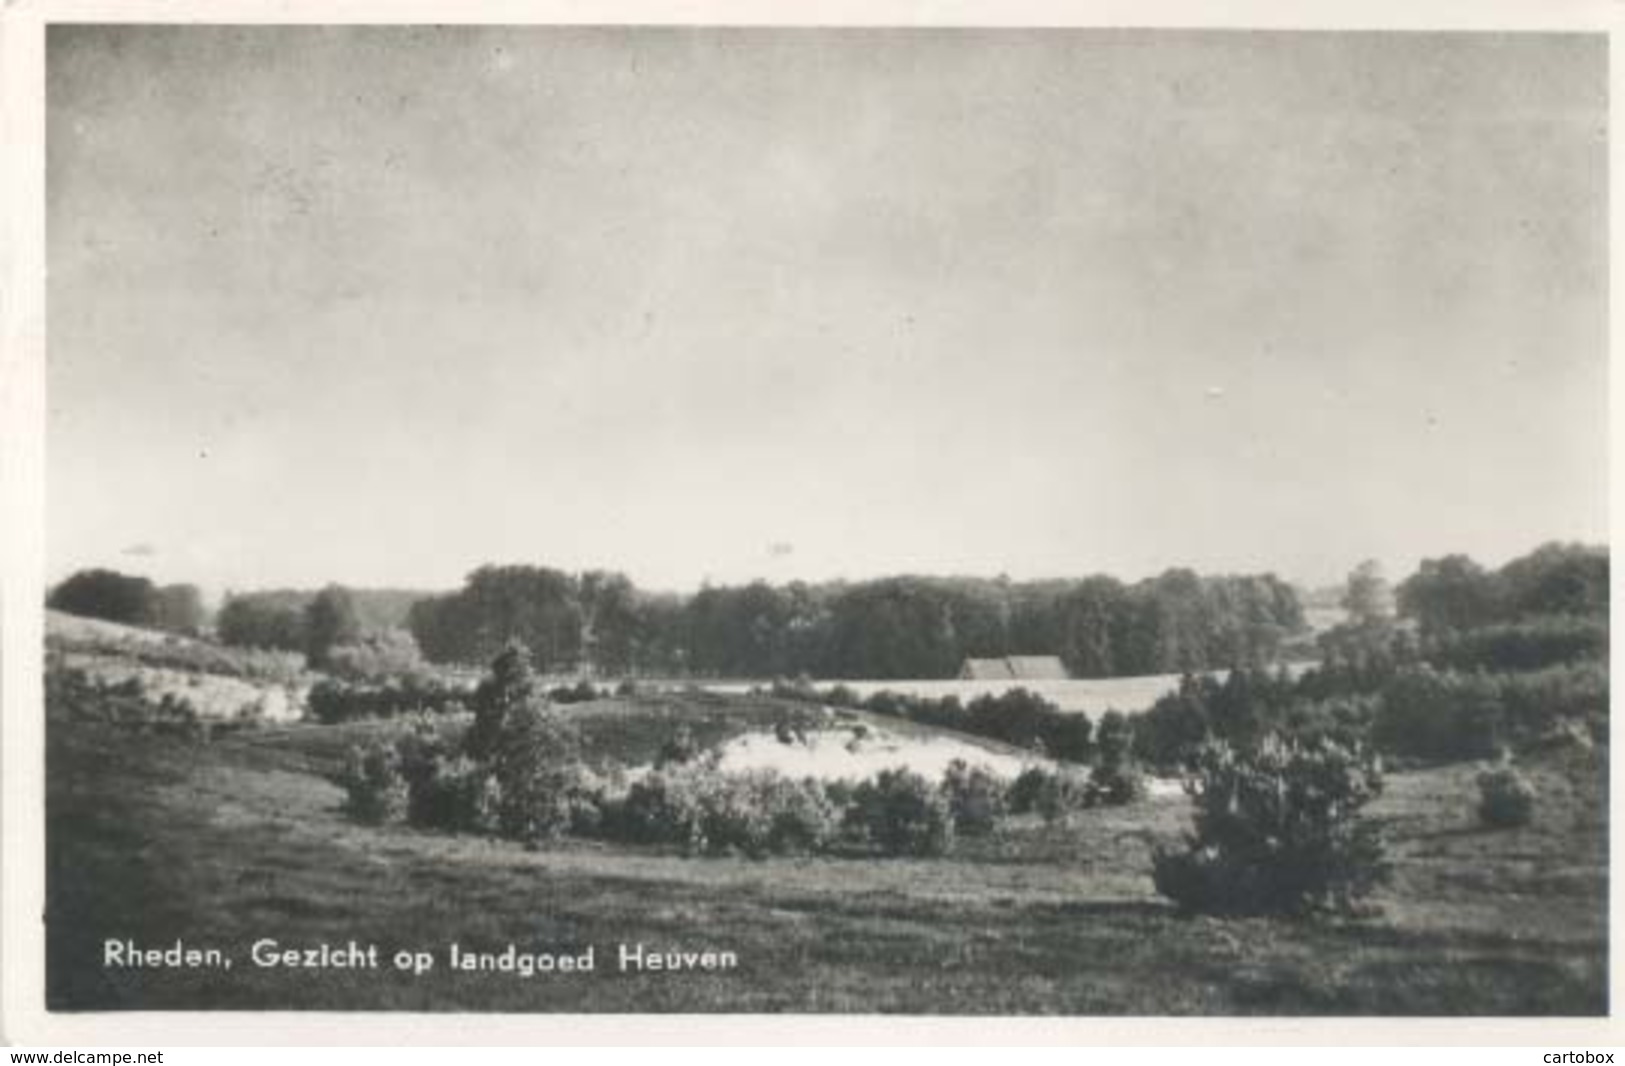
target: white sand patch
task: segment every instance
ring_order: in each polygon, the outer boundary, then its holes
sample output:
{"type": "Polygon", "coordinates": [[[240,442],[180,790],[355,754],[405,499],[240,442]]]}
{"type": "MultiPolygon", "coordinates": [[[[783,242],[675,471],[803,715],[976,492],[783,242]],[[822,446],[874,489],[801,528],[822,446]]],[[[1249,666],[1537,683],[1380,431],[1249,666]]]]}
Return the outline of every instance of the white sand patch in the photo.
{"type": "Polygon", "coordinates": [[[156,705],[165,695],[186,700],[202,719],[229,719],[244,714],[252,714],[273,722],[293,721],[300,717],[303,703],[300,693],[280,685],[220,675],[196,673],[144,665],[114,656],[71,652],[64,655],[64,665],[82,670],[99,682],[113,686],[133,678],[139,679],[146,699],[156,705]]]}
{"type": "MultiPolygon", "coordinates": [[[[1112,708],[1127,714],[1146,710],[1160,698],[1179,689],[1181,674],[1167,674],[1097,679],[1043,680],[877,680],[817,681],[814,687],[821,691],[840,684],[863,698],[885,691],[936,699],[954,695],[964,702],[986,695],[996,696],[1016,688],[1023,688],[1055,704],[1060,710],[1097,716],[1112,708]]],[[[723,693],[743,693],[763,684],[742,682],[703,683],[702,688],[723,693]]],[[[1315,663],[1293,663],[1286,666],[1291,676],[1298,677],[1315,663]]],[[[1225,670],[1207,671],[1221,681],[1229,674],[1225,670]]]]}
{"type": "Polygon", "coordinates": [[[1184,787],[1182,781],[1177,778],[1168,778],[1148,776],[1145,781],[1147,795],[1154,798],[1163,798],[1184,796],[1184,787]]]}
{"type": "Polygon", "coordinates": [[[903,736],[870,726],[865,736],[852,729],[811,730],[786,742],[771,733],[750,733],[738,736],[721,746],[719,768],[727,772],[771,769],[793,778],[813,777],[824,781],[843,779],[862,780],[884,770],[903,766],[933,781],[939,779],[956,758],[973,766],[980,765],[1007,779],[1013,779],[1028,765],[1051,763],[1037,756],[1023,756],[990,750],[949,737],[903,736]]]}

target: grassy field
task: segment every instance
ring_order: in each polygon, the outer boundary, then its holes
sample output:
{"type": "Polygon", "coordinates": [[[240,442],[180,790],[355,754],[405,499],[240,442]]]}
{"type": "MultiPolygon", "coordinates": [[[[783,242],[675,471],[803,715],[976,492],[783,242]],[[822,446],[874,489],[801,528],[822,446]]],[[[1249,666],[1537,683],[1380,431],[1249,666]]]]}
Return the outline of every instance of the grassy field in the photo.
{"type": "MultiPolygon", "coordinates": [[[[1022,819],[941,859],[696,859],[661,850],[572,842],[532,853],[508,843],[348,822],[330,777],[347,745],[383,726],[283,726],[200,743],[56,719],[48,723],[48,996],[51,1009],[206,1009],[1194,1014],[1594,1014],[1606,1011],[1606,759],[1594,751],[1550,756],[1532,768],[1543,799],[1533,827],[1493,833],[1475,827],[1473,766],[1393,774],[1376,813],[1389,823],[1396,874],[1367,917],[1309,921],[1181,917],[1151,889],[1151,848],[1177,839],[1189,820],[1183,796],[1082,813],[1062,828],[1022,819]],[[448,971],[445,953],[452,942],[472,951],[578,952],[595,947],[594,973],[525,976],[448,971]],[[377,971],[258,969],[249,946],[264,937],[288,947],[377,943],[386,967],[377,971]],[[104,939],[222,948],[232,970],[103,968],[104,939]],[[618,973],[618,944],[736,952],[740,965],[726,972],[618,973]],[[398,949],[431,952],[438,965],[422,977],[396,973],[386,960],[398,949]]],[[[809,711],[790,705],[713,696],[586,704],[588,744],[636,763],[674,721],[686,721],[705,743],[809,711]]]]}

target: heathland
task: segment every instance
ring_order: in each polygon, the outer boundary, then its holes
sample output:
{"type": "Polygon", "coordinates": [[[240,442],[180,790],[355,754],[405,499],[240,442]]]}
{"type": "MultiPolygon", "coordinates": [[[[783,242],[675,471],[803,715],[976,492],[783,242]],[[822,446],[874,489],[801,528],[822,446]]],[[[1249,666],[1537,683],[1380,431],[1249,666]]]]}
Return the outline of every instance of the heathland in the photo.
{"type": "Polygon", "coordinates": [[[1293,672],[1239,662],[1229,675],[1189,675],[1148,706],[1094,718],[1018,690],[969,701],[794,681],[723,693],[683,684],[548,682],[530,672],[522,641],[470,673],[402,662],[399,641],[339,641],[314,657],[53,617],[47,677],[48,998],[52,1009],[370,1009],[532,1011],[800,1011],[1116,1014],[1595,1014],[1607,1010],[1607,557],[1591,549],[1551,549],[1491,572],[1454,557],[1426,564],[1392,602],[1369,569],[1350,579],[1347,620],[1320,636],[1320,665],[1293,672]],[[619,948],[732,957],[737,965],[671,972],[619,967],[619,948]],[[232,966],[129,966],[125,955],[179,944],[232,966]],[[321,964],[330,959],[376,946],[377,968],[321,964]],[[592,951],[592,970],[534,966],[592,951]],[[493,967],[451,969],[451,946],[493,967]],[[397,970],[396,952],[434,965],[397,970]]]}

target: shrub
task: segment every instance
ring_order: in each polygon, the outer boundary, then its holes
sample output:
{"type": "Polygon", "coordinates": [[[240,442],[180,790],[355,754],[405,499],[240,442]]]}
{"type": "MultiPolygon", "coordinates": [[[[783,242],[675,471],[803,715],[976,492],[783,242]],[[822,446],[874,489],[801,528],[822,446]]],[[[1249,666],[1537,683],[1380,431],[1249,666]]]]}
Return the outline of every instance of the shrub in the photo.
{"type": "Polygon", "coordinates": [[[848,686],[839,684],[821,692],[807,678],[794,681],[776,680],[769,691],[777,698],[819,702],[827,706],[854,709],[997,739],[1072,761],[1082,761],[1087,755],[1092,724],[1086,715],[1061,711],[1057,705],[1035,693],[1019,688],[996,695],[983,695],[964,706],[955,695],[935,698],[880,689],[864,698],[848,686]]]}
{"type": "Polygon", "coordinates": [[[961,723],[939,722],[933,724],[951,725],[977,735],[987,736],[1036,751],[1047,752],[1060,759],[1082,762],[1088,755],[1092,725],[1087,715],[1061,711],[1057,705],[1037,694],[1022,688],[1015,688],[999,694],[978,696],[966,706],[961,723]]]}
{"type": "Polygon", "coordinates": [[[1477,780],[1480,796],[1478,812],[1481,821],[1487,826],[1495,828],[1509,828],[1527,825],[1532,820],[1537,794],[1531,782],[1513,767],[1501,767],[1478,774],[1477,780]]]}
{"type": "Polygon", "coordinates": [[[1485,668],[1490,670],[1527,671],[1584,660],[1604,659],[1608,653],[1609,629],[1607,618],[1551,616],[1449,632],[1425,642],[1423,656],[1435,665],[1457,669],[1485,668]]]}
{"type": "Polygon", "coordinates": [[[1095,738],[1096,758],[1085,791],[1085,800],[1090,805],[1125,805],[1143,798],[1145,793],[1144,779],[1132,755],[1134,736],[1133,724],[1120,712],[1113,710],[1103,716],[1095,738]]]}
{"type": "Polygon", "coordinates": [[[1387,876],[1379,828],[1359,811],[1382,790],[1379,764],[1367,750],[1330,741],[1300,741],[1268,733],[1255,748],[1238,750],[1221,741],[1203,747],[1187,787],[1196,804],[1195,829],[1182,853],[1157,852],[1153,878],[1158,891],[1188,910],[1219,914],[1292,913],[1333,906],[1345,909],[1387,876]]]}
{"type": "Polygon", "coordinates": [[[1520,744],[1562,732],[1572,725],[1605,731],[1609,713],[1609,669],[1606,661],[1590,661],[1536,671],[1499,676],[1499,697],[1510,739],[1520,744]]]}
{"type": "Polygon", "coordinates": [[[452,739],[426,720],[416,724],[412,731],[397,741],[396,749],[408,792],[406,819],[414,826],[454,831],[495,832],[499,827],[500,789],[490,768],[458,752],[452,739]]]}
{"type": "Polygon", "coordinates": [[[1014,814],[1024,814],[1034,812],[1038,809],[1038,797],[1050,773],[1040,766],[1030,765],[1022,770],[1013,781],[1007,791],[1007,809],[1014,814]]]}
{"type": "Polygon", "coordinates": [[[1383,687],[1373,729],[1373,737],[1383,751],[1431,760],[1485,759],[1494,756],[1504,745],[1521,746],[1562,730],[1567,723],[1578,722],[1590,726],[1607,717],[1609,683],[1606,663],[1592,661],[1514,674],[1459,673],[1420,667],[1402,671],[1383,687]]]}
{"type": "Polygon", "coordinates": [[[1234,669],[1221,680],[1217,675],[1183,675],[1177,690],[1163,696],[1130,723],[1123,715],[1110,711],[1103,717],[1096,747],[1105,753],[1115,746],[1125,746],[1143,763],[1166,770],[1187,769],[1199,748],[1212,737],[1249,746],[1267,732],[1279,729],[1284,715],[1295,701],[1314,694],[1304,685],[1296,684],[1288,674],[1256,668],[1234,669]]]}
{"type": "Polygon", "coordinates": [[[815,780],[797,781],[770,770],[738,774],[720,774],[710,770],[653,771],[634,783],[604,827],[613,834],[647,843],[676,844],[693,853],[740,853],[756,857],[771,854],[807,853],[822,850],[834,839],[839,821],[836,809],[815,780]]]}
{"type": "Polygon", "coordinates": [[[1502,745],[1505,731],[1496,679],[1484,674],[1458,674],[1423,666],[1402,671],[1383,687],[1373,729],[1373,738],[1381,750],[1422,759],[1435,760],[1481,759],[1492,756],[1502,745]]]}
{"type": "Polygon", "coordinates": [[[953,846],[954,820],[947,800],[941,791],[920,775],[903,768],[882,771],[856,789],[852,814],[856,823],[868,839],[886,853],[904,855],[938,855],[946,853],[953,846]]]}
{"type": "Polygon", "coordinates": [[[1006,791],[1009,812],[1017,814],[1038,813],[1049,823],[1061,822],[1072,813],[1088,805],[1090,801],[1088,779],[1081,776],[1075,771],[1063,768],[1050,769],[1037,764],[1024,769],[1006,791]]]}
{"type": "Polygon", "coordinates": [[[601,693],[589,680],[581,679],[573,685],[565,686],[558,686],[550,690],[547,694],[550,700],[561,705],[594,701],[601,698],[601,693]]]}
{"type": "Polygon", "coordinates": [[[340,782],[348,794],[342,809],[357,821],[369,824],[380,824],[398,819],[405,813],[408,796],[407,786],[400,769],[399,758],[394,745],[375,742],[365,747],[356,744],[349,749],[340,782]]]}
{"type": "Polygon", "coordinates": [[[1289,708],[1284,721],[1284,731],[1305,740],[1314,739],[1330,740],[1345,745],[1370,745],[1373,725],[1380,707],[1380,698],[1373,694],[1345,694],[1299,700],[1289,708]]]}
{"type": "Polygon", "coordinates": [[[795,780],[771,772],[758,782],[759,799],[769,813],[770,823],[767,846],[773,854],[796,854],[822,851],[836,838],[841,822],[840,809],[818,781],[811,779],[795,780]]]}
{"type": "Polygon", "coordinates": [[[1037,794],[1035,808],[1045,821],[1052,824],[1064,821],[1074,812],[1088,806],[1090,797],[1087,780],[1074,771],[1058,769],[1046,775],[1037,794]]]}
{"type": "Polygon", "coordinates": [[[1006,784],[985,766],[971,766],[961,759],[955,759],[946,770],[941,787],[948,803],[956,832],[968,835],[981,835],[991,832],[1007,811],[1006,784]]]}
{"type": "Polygon", "coordinates": [[[489,763],[500,791],[499,824],[503,835],[530,845],[556,838],[584,820],[597,820],[592,793],[590,775],[579,761],[579,736],[576,730],[551,710],[546,703],[535,699],[509,712],[495,753],[489,763]]]}
{"type": "Polygon", "coordinates": [[[1137,765],[1130,761],[1125,760],[1120,762],[1106,762],[1098,764],[1092,768],[1084,790],[1084,803],[1090,806],[1118,806],[1137,802],[1145,797],[1146,789],[1145,780],[1137,765]]]}
{"type": "Polygon", "coordinates": [[[705,846],[710,851],[737,851],[751,856],[809,852],[821,849],[833,838],[838,820],[821,787],[812,781],[795,781],[772,770],[742,774],[709,775],[701,792],[705,846]]]}
{"type": "Polygon", "coordinates": [[[654,764],[656,769],[688,763],[700,756],[701,748],[687,725],[681,725],[672,736],[663,743],[656,756],[654,764]]]}
{"type": "Polygon", "coordinates": [[[858,785],[849,779],[837,779],[824,782],[822,788],[826,799],[839,821],[844,821],[845,814],[854,804],[858,785]]]}
{"type": "Polygon", "coordinates": [[[325,669],[334,676],[353,681],[375,683],[393,679],[423,680],[427,675],[427,667],[412,636],[403,630],[392,630],[387,632],[371,634],[352,642],[334,645],[326,651],[325,669]]]}
{"type": "Polygon", "coordinates": [[[822,697],[822,701],[832,706],[847,708],[857,708],[862,706],[862,699],[854,689],[844,684],[836,684],[825,692],[822,697]]]}
{"type": "Polygon", "coordinates": [[[465,695],[463,691],[434,683],[414,680],[407,678],[380,685],[356,684],[325,678],[311,687],[306,696],[306,707],[310,716],[323,724],[334,724],[362,719],[394,717],[419,712],[453,713],[462,710],[461,697],[465,695]]]}
{"type": "Polygon", "coordinates": [[[609,825],[615,834],[641,843],[674,843],[692,851],[702,850],[705,846],[703,810],[697,780],[691,775],[676,774],[656,770],[633,782],[609,825]]]}
{"type": "Polygon", "coordinates": [[[480,682],[472,698],[474,721],[465,738],[465,751],[476,760],[489,759],[498,749],[510,714],[533,699],[536,687],[529,650],[521,643],[513,641],[492,661],[490,674],[480,682]]]}
{"type": "Polygon", "coordinates": [[[774,698],[806,701],[817,700],[819,696],[810,678],[804,675],[792,680],[782,677],[774,678],[766,693],[774,698]]]}

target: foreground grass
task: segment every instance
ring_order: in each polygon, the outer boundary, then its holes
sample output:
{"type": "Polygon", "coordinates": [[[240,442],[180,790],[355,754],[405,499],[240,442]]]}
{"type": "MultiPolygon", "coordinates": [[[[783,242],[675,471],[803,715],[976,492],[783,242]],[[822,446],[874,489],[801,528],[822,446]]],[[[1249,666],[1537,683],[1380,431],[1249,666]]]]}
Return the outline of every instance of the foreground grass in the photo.
{"type": "Polygon", "coordinates": [[[572,842],[538,853],[497,842],[351,824],[337,811],[342,794],[321,775],[359,729],[306,728],[237,736],[207,746],[55,720],[49,724],[48,1002],[52,1009],[312,1009],[1149,1014],[1594,1014],[1606,1011],[1606,809],[1601,758],[1576,754],[1535,769],[1543,799],[1536,825],[1509,833],[1475,828],[1471,767],[1395,775],[1378,813],[1391,822],[1397,872],[1368,919],[1307,921],[1183,918],[1153,893],[1148,874],[1153,845],[1177,839],[1189,819],[1183,798],[1082,814],[1068,828],[1021,821],[944,859],[691,859],[668,853],[572,842]],[[381,971],[255,969],[248,945],[265,936],[295,947],[351,941],[433,952],[441,965],[422,978],[381,971]],[[467,950],[577,951],[596,946],[595,974],[522,977],[446,971],[445,948],[454,941],[467,950]],[[232,971],[103,969],[103,940],[221,947],[236,960],[232,971]],[[736,951],[740,968],[721,973],[621,974],[614,968],[616,944],[736,951]]]}

